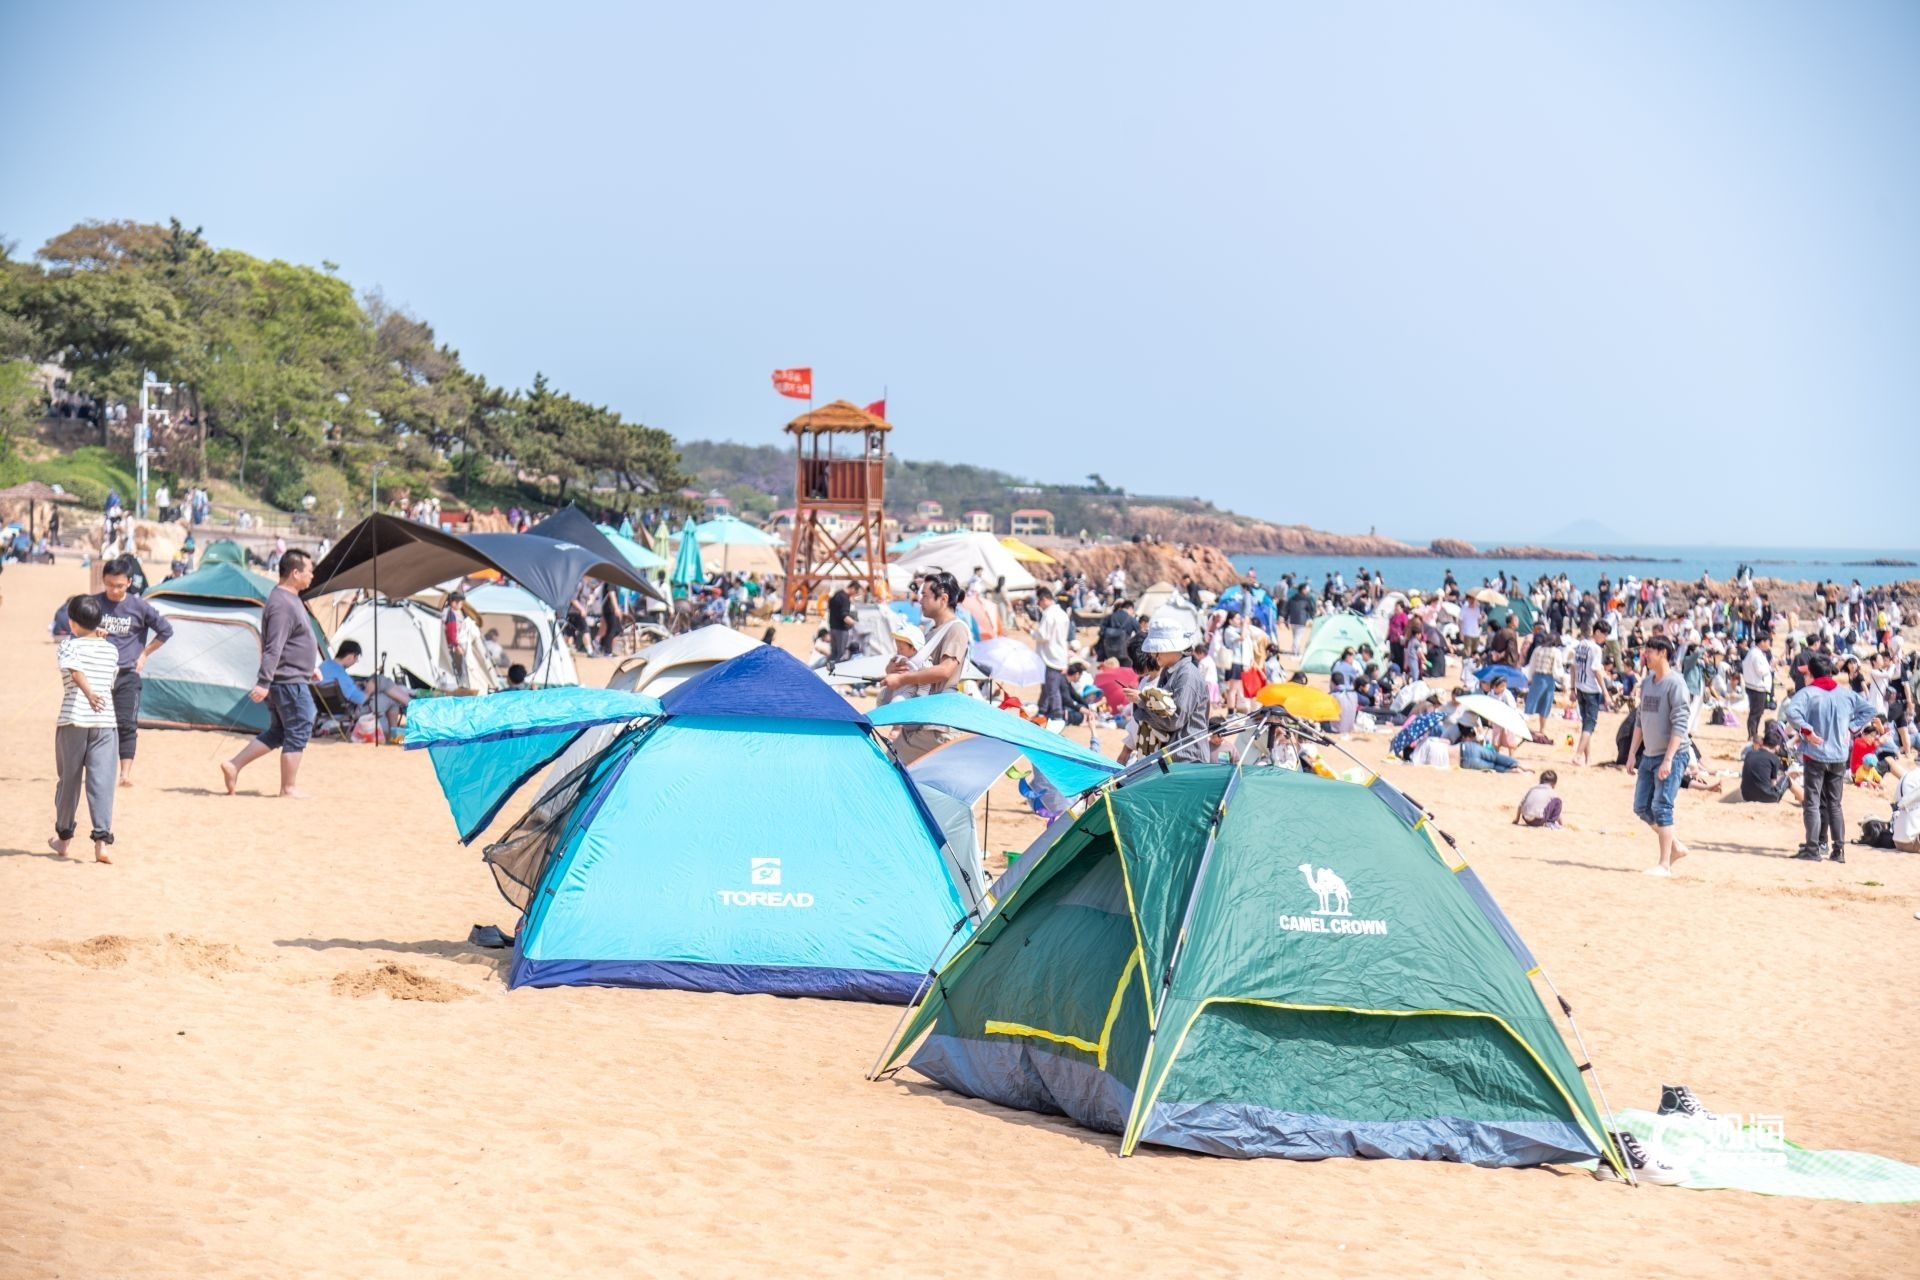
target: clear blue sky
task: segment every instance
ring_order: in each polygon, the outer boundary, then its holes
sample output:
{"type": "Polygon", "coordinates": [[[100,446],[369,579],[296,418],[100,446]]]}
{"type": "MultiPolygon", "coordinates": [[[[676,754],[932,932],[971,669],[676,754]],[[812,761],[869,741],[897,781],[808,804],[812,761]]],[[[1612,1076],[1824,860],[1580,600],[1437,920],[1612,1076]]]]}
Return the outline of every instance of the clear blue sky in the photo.
{"type": "Polygon", "coordinates": [[[1409,536],[1534,537],[1591,517],[1643,541],[1859,546],[1920,544],[1913,470],[1920,392],[1920,4],[1690,0],[1686,3],[735,5],[413,4],[8,6],[0,106],[0,231],[27,252],[81,218],[182,219],[225,247],[318,264],[421,315],[492,381],[523,387],[541,369],[562,388],[683,436],[773,442],[795,405],[770,391],[773,367],[811,363],[821,398],[875,399],[889,385],[898,451],[1072,482],[1093,470],[1134,491],[1200,495],[1265,518],[1409,536]]]}

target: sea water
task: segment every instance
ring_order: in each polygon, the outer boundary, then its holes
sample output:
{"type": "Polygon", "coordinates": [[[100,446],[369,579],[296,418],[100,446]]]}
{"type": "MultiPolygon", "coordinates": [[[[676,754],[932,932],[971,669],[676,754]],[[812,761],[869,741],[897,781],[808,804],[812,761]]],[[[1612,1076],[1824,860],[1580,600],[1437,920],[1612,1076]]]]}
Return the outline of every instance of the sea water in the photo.
{"type": "Polygon", "coordinates": [[[1555,577],[1564,572],[1577,587],[1591,590],[1603,572],[1616,584],[1623,576],[1695,583],[1706,573],[1716,581],[1730,581],[1740,565],[1750,565],[1755,575],[1791,581],[1836,580],[1845,585],[1857,578],[1864,586],[1920,578],[1920,550],[1752,548],[1596,545],[1588,550],[1628,558],[1608,560],[1560,559],[1447,559],[1439,557],[1380,558],[1257,554],[1235,554],[1230,559],[1243,574],[1251,568],[1263,584],[1271,585],[1286,571],[1311,583],[1317,593],[1327,574],[1338,571],[1352,587],[1360,565],[1383,574],[1390,588],[1437,590],[1450,567],[1462,588],[1476,587],[1505,569],[1510,579],[1530,583],[1542,575],[1555,577]],[[1863,562],[1878,559],[1907,560],[1908,566],[1869,565],[1863,562]]]}

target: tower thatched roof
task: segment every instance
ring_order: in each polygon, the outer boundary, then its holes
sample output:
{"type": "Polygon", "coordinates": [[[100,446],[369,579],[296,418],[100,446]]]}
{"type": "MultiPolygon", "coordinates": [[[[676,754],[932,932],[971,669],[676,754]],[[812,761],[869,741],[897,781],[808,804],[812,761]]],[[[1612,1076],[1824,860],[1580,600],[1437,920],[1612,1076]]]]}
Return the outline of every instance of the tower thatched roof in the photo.
{"type": "Polygon", "coordinates": [[[845,400],[838,400],[793,419],[784,430],[794,434],[809,434],[827,432],[848,432],[891,431],[890,423],[845,400]]]}

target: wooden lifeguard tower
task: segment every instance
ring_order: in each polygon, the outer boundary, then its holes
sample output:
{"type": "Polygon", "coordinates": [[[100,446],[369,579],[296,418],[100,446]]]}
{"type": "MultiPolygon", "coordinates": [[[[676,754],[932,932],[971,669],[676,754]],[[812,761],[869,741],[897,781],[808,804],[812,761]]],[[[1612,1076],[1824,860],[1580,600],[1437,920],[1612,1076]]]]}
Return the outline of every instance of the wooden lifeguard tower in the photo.
{"type": "Polygon", "coordinates": [[[793,419],[785,429],[796,436],[795,514],[787,568],[785,608],[788,613],[801,613],[826,583],[864,581],[876,600],[888,599],[884,498],[887,422],[842,399],[793,419]],[[835,456],[836,440],[848,450],[844,456],[835,456]]]}

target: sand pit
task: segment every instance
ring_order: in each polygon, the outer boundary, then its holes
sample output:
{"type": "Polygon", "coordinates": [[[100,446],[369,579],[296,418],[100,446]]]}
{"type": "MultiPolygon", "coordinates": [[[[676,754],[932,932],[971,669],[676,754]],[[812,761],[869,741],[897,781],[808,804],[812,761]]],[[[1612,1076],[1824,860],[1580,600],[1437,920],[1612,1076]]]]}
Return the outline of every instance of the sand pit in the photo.
{"type": "MultiPolygon", "coordinates": [[[[1920,1249],[1920,1210],[1605,1185],[1579,1173],[1369,1161],[1228,1161],[1148,1148],[1122,1161],[1110,1136],[948,1095],[904,1074],[879,1084],[862,1079],[899,1011],[851,1003],[593,989],[501,991],[497,953],[464,944],[474,923],[514,924],[473,848],[459,847],[424,754],[321,742],[301,774],[312,801],[271,800],[251,774],[234,800],[215,794],[232,735],[146,730],[133,789],[121,792],[113,867],[48,857],[56,680],[44,625],[60,598],[85,586],[75,566],[8,570],[0,642],[13,658],[0,709],[13,741],[0,759],[0,1134],[0,1277],[116,1276],[731,1275],[739,1274],[1076,1275],[1122,1267],[1165,1274],[1552,1275],[1611,1265],[1641,1277],[1903,1275],[1920,1249]]],[[[1565,748],[1527,748],[1523,760],[1560,771],[1569,827],[1556,833],[1509,826],[1521,778],[1396,770],[1391,775],[1434,809],[1575,1005],[1614,1105],[1651,1107],[1663,1081],[1689,1082],[1720,1110],[1783,1116],[1788,1139],[1920,1162],[1912,978],[1920,967],[1920,857],[1861,849],[1841,867],[1791,862],[1798,813],[1683,796],[1679,823],[1697,851],[1672,882],[1641,876],[1653,844],[1630,818],[1625,775],[1570,767],[1565,748]]],[[[1013,795],[995,792],[991,848],[1020,849],[1038,828],[1013,795]]],[[[1729,758],[1732,731],[1710,730],[1708,753],[1729,758]]],[[[807,627],[782,629],[803,650],[807,627]]]]}
{"type": "Polygon", "coordinates": [[[393,962],[384,962],[369,968],[340,973],[331,981],[330,988],[334,995],[356,998],[383,996],[396,1000],[447,1003],[472,997],[478,993],[454,983],[431,977],[408,966],[393,962]]]}

